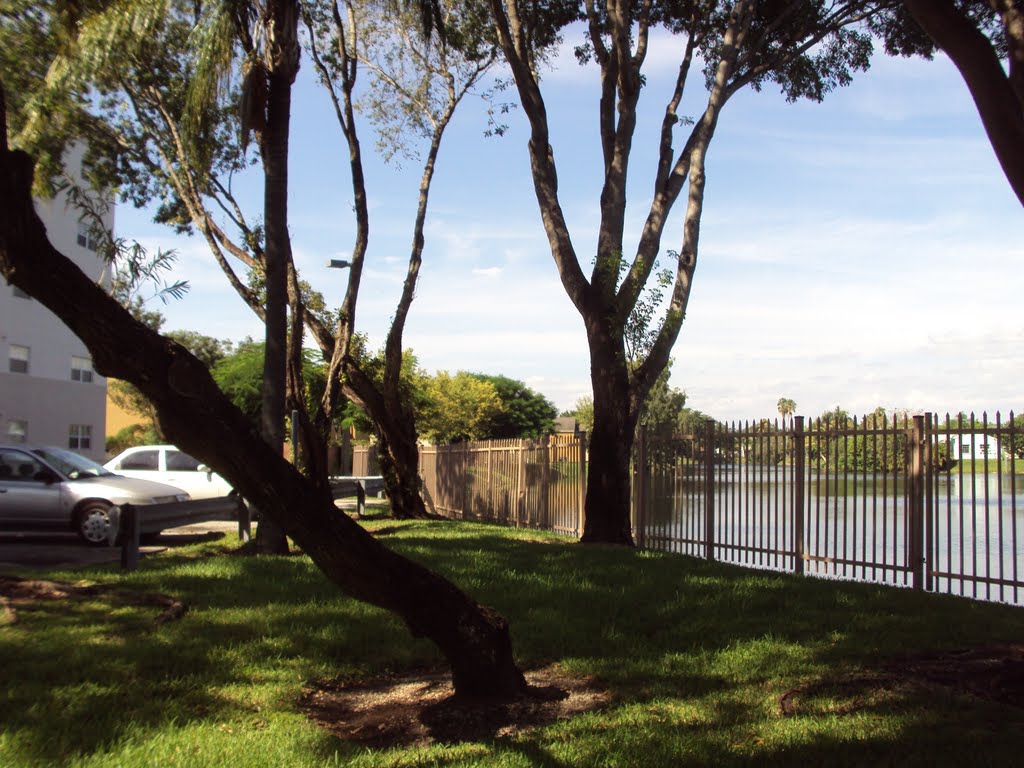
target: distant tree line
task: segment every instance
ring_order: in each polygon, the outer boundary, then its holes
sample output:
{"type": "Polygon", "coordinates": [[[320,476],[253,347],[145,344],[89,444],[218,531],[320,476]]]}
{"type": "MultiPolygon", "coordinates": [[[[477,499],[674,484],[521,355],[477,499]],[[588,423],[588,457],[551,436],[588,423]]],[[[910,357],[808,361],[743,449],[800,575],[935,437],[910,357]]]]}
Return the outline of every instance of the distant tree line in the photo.
{"type": "MultiPolygon", "coordinates": [[[[426,440],[438,444],[470,440],[536,438],[553,432],[557,409],[551,401],[522,382],[506,376],[460,371],[453,375],[444,370],[431,375],[421,368],[413,354],[406,351],[401,380],[413,405],[419,433],[426,440]]],[[[218,386],[240,410],[258,424],[262,406],[261,391],[265,344],[248,338],[236,344],[191,331],[170,331],[166,335],[186,347],[209,368],[218,386]]],[[[114,380],[109,388],[112,401],[129,413],[142,417],[142,421],[123,429],[107,441],[107,452],[116,452],[133,445],[165,442],[155,411],[147,399],[130,383],[114,380]]],[[[304,353],[303,376],[304,399],[310,409],[323,397],[327,383],[327,363],[317,351],[306,349],[304,353]]],[[[354,429],[363,434],[373,434],[373,423],[356,403],[348,402],[336,425],[354,429]]],[[[149,312],[146,323],[158,330],[164,319],[159,313],[149,312]]],[[[362,350],[367,370],[375,370],[373,356],[362,350]]]]}

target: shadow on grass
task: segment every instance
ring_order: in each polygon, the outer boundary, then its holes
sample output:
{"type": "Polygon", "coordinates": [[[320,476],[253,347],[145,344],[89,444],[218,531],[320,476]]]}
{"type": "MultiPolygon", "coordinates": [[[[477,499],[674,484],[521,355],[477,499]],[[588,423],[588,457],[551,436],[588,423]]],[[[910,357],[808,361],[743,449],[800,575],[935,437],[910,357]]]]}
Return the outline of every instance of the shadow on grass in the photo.
{"type": "MultiPolygon", "coordinates": [[[[821,729],[835,705],[824,699],[790,718],[776,712],[778,698],[790,687],[870,665],[905,652],[1017,640],[1024,635],[1024,611],[1012,608],[877,586],[817,580],[755,571],[678,556],[607,547],[586,547],[530,531],[517,535],[478,525],[387,520],[386,545],[448,576],[477,599],[498,608],[510,621],[517,654],[525,664],[555,659],[572,672],[597,675],[617,697],[613,710],[489,745],[495,753],[512,752],[539,766],[594,765],[608,755],[646,754],[643,764],[866,764],[889,762],[894,750],[914,760],[906,738],[937,738],[952,755],[962,751],[972,728],[1001,750],[1012,741],[1004,723],[983,706],[963,708],[957,695],[909,688],[850,710],[848,740],[821,729]],[[857,731],[866,720],[879,735],[857,738],[857,731]]],[[[147,616],[96,601],[71,609],[54,603],[19,609],[20,624],[0,629],[0,653],[6,672],[0,715],[6,736],[28,764],[56,764],[112,746],[130,729],[226,720],[246,706],[224,689],[273,686],[264,699],[294,701],[300,683],[317,676],[353,679],[435,662],[439,655],[429,642],[412,640],[397,618],[344,597],[307,558],[223,556],[223,544],[216,541],[147,558],[138,572],[98,571],[89,575],[129,590],[164,592],[183,599],[191,608],[183,620],[153,630],[147,616]]]]}
{"type": "Polygon", "coordinates": [[[446,574],[480,600],[497,608],[510,620],[517,651],[526,658],[577,658],[628,696],[678,695],[689,689],[698,694],[729,679],[750,683],[790,674],[799,676],[866,664],[913,649],[952,648],[1019,639],[1024,629],[1024,612],[1015,607],[993,605],[891,587],[808,578],[713,563],[677,555],[564,543],[521,542],[479,526],[463,526],[455,536],[422,536],[420,526],[388,538],[388,545],[446,574]]]}

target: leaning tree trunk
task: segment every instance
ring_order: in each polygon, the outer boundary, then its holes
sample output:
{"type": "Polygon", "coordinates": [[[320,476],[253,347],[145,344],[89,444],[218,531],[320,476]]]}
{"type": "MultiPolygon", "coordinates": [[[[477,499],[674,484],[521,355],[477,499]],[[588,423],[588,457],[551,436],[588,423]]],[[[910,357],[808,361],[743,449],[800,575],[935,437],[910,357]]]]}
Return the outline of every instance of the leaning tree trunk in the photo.
{"type": "Polygon", "coordinates": [[[581,539],[582,543],[608,543],[632,546],[634,542],[631,530],[631,491],[630,462],[635,433],[636,417],[631,415],[629,377],[624,354],[614,355],[615,341],[595,323],[591,323],[590,346],[592,365],[591,375],[593,390],[594,422],[589,442],[589,451],[584,530],[581,539]]]}
{"type": "Polygon", "coordinates": [[[401,519],[424,519],[432,516],[427,512],[420,490],[419,465],[419,448],[412,417],[403,413],[393,417],[388,416],[378,420],[378,460],[393,515],[401,519]]]}
{"type": "Polygon", "coordinates": [[[32,201],[33,162],[27,153],[7,150],[3,90],[0,84],[0,244],[0,272],[11,283],[28,292],[59,317],[88,347],[98,373],[132,382],[153,402],[169,439],[214,468],[280,526],[346,594],[399,614],[414,634],[432,639],[450,662],[457,695],[510,697],[525,689],[524,677],[514,662],[507,622],[493,610],[478,604],[445,579],[387,549],[347,516],[338,514],[332,502],[261,438],[246,418],[217,387],[205,366],[185,349],[142,325],[50,244],[32,201]]]}

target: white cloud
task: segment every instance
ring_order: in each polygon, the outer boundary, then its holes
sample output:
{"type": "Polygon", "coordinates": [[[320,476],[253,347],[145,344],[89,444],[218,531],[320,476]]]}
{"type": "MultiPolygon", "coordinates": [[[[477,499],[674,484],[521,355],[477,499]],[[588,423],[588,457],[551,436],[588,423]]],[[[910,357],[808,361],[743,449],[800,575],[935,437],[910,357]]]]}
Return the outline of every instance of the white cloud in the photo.
{"type": "Polygon", "coordinates": [[[489,267],[485,268],[475,268],[471,271],[473,275],[483,277],[489,279],[495,279],[501,276],[504,271],[502,267],[489,267]]]}

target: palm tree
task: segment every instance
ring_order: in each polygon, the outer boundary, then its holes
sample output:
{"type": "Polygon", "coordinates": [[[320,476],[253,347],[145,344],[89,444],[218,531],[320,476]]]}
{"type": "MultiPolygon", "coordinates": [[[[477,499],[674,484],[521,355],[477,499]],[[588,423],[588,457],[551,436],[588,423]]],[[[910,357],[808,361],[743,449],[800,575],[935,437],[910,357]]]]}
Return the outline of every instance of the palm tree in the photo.
{"type": "Polygon", "coordinates": [[[791,399],[783,397],[778,400],[777,408],[782,418],[784,423],[787,416],[792,416],[795,412],[796,406],[796,402],[791,399]]]}

